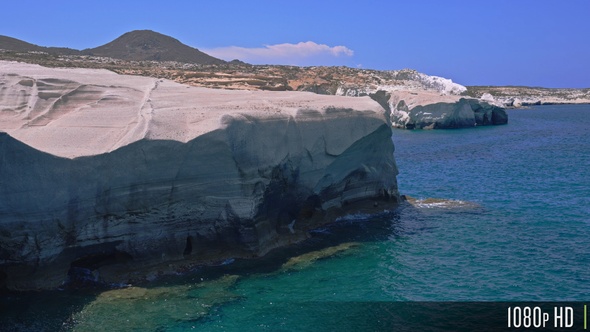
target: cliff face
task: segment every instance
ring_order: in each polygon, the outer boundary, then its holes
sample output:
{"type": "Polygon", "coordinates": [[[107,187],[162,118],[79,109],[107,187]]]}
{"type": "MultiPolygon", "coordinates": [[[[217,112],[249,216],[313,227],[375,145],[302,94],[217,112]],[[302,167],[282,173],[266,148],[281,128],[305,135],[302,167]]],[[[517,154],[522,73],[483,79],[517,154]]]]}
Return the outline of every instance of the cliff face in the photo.
{"type": "Polygon", "coordinates": [[[394,92],[389,99],[389,103],[391,108],[391,122],[394,127],[409,129],[440,129],[463,128],[469,127],[506,124],[508,120],[507,114],[503,108],[493,105],[481,100],[475,99],[468,99],[457,96],[447,96],[422,92],[394,92]]]}
{"type": "Polygon", "coordinates": [[[12,289],[41,289],[58,287],[75,267],[86,269],[103,282],[118,282],[140,278],[162,265],[208,263],[232,257],[258,256],[275,247],[305,238],[308,230],[348,212],[381,210],[397,206],[398,196],[393,148],[386,111],[368,97],[358,98],[326,96],[297,92],[259,92],[216,90],[191,87],[163,80],[118,75],[100,70],[49,69],[33,65],[0,62],[0,146],[0,286],[12,289]]]}
{"type": "Polygon", "coordinates": [[[464,91],[458,88],[456,84],[443,81],[438,85],[434,85],[426,90],[426,88],[409,90],[405,88],[385,86],[376,88],[371,90],[354,88],[340,89],[341,94],[349,96],[361,96],[368,95],[384,107],[390,111],[390,120],[393,127],[405,129],[447,129],[506,124],[509,120],[504,108],[480,99],[470,98],[465,98],[456,93],[464,91]]]}

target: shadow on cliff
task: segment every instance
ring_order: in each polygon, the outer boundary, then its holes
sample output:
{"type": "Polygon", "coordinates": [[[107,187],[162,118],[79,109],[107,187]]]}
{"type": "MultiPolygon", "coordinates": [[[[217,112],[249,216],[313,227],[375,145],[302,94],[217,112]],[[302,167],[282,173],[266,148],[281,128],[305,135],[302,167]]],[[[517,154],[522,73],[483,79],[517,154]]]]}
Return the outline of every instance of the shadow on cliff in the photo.
{"type": "Polygon", "coordinates": [[[196,275],[217,276],[228,274],[248,275],[254,273],[273,273],[279,271],[292,263],[294,258],[302,261],[307,259],[314,260],[328,258],[354,248],[361,243],[391,241],[418,232],[428,230],[415,221],[435,215],[461,213],[481,213],[485,209],[476,203],[465,201],[433,198],[419,199],[403,195],[401,203],[396,209],[372,214],[350,214],[339,218],[335,221],[309,231],[310,238],[299,243],[276,249],[262,257],[253,259],[237,259],[224,262],[218,266],[204,268],[195,271],[196,275]]]}
{"type": "Polygon", "coordinates": [[[214,266],[199,266],[181,276],[165,276],[151,285],[162,283],[179,283],[197,280],[219,278],[225,275],[238,275],[243,277],[253,274],[270,274],[280,271],[291,264],[295,260],[299,259],[304,264],[303,260],[311,260],[326,259],[354,248],[361,243],[386,241],[393,237],[398,237],[400,231],[398,227],[402,217],[402,211],[409,209],[416,209],[412,206],[404,203],[398,209],[391,211],[385,211],[375,214],[356,214],[348,215],[338,219],[334,222],[327,224],[309,231],[310,237],[303,241],[275,249],[261,257],[245,259],[230,259],[220,262],[214,266]]]}
{"type": "MultiPolygon", "coordinates": [[[[233,282],[225,286],[224,291],[230,293],[234,283],[251,275],[269,275],[286,271],[295,271],[307,268],[319,260],[353,252],[354,248],[363,243],[389,241],[406,236],[417,231],[426,231],[422,228],[416,228],[415,217],[422,214],[444,210],[450,211],[465,210],[477,212],[479,207],[473,203],[439,199],[416,199],[408,197],[397,209],[370,215],[364,214],[353,214],[342,217],[333,222],[310,231],[310,238],[302,242],[273,250],[263,257],[246,259],[230,259],[219,262],[216,266],[198,266],[180,275],[166,276],[151,282],[138,283],[132,288],[140,292],[170,295],[183,290],[230,276],[233,282]],[[406,229],[408,223],[412,225],[411,229],[406,229]]],[[[108,286],[101,289],[70,290],[59,292],[22,293],[0,297],[0,325],[5,326],[13,326],[14,330],[39,328],[39,321],[43,321],[43,328],[57,329],[76,326],[76,317],[90,306],[97,305],[97,300],[107,293],[120,294],[118,291],[110,292],[108,286]]],[[[240,299],[233,295],[222,301],[217,301],[212,305],[219,306],[240,299]]],[[[177,295],[183,299],[191,297],[185,293],[177,295]]],[[[207,319],[207,313],[194,319],[207,319]]],[[[130,298],[131,303],[135,298],[130,298]]]]}
{"type": "MultiPolygon", "coordinates": [[[[355,243],[384,241],[397,233],[396,226],[401,221],[398,209],[373,215],[351,215],[341,218],[334,222],[310,231],[311,237],[305,241],[270,251],[267,255],[258,258],[227,260],[220,262],[215,266],[199,266],[181,275],[171,275],[162,277],[154,281],[139,283],[133,286],[149,289],[156,289],[162,287],[173,287],[177,285],[201,283],[222,278],[227,275],[233,275],[239,278],[254,274],[272,274],[286,268],[305,268],[307,262],[301,260],[310,260],[325,259],[353,248],[355,243]],[[294,263],[303,265],[293,267],[294,263]],[[330,252],[329,248],[337,248],[330,252]]],[[[86,284],[76,284],[61,291],[6,293],[0,297],[0,325],[10,328],[6,331],[34,330],[58,330],[76,326],[76,315],[98,299],[106,291],[112,290],[112,285],[94,283],[90,281],[86,284]]],[[[404,209],[413,207],[404,205],[404,209]]]]}
{"type": "MultiPolygon", "coordinates": [[[[225,129],[211,131],[185,143],[167,140],[140,140],[108,153],[71,159],[57,157],[30,147],[4,133],[0,135],[0,285],[12,289],[49,289],[58,287],[66,276],[81,276],[82,282],[102,279],[109,282],[137,279],[128,275],[129,267],[141,268],[165,261],[184,263],[190,257],[204,262],[216,260],[225,253],[225,258],[261,256],[271,249],[305,237],[303,233],[314,227],[313,222],[331,219],[318,212],[332,213],[334,217],[349,210],[356,210],[355,201],[378,200],[374,204],[397,203],[397,189],[390,127],[379,118],[362,118],[362,112],[328,109],[325,113],[335,117],[329,124],[335,128],[348,128],[352,121],[362,129],[354,135],[327,137],[313,133],[333,132],[322,127],[326,124],[313,122],[298,127],[287,117],[274,121],[272,125],[260,125],[255,122],[227,121],[225,129]],[[294,218],[298,220],[293,232],[294,218]]],[[[301,111],[307,118],[320,117],[320,112],[301,111]]]]}

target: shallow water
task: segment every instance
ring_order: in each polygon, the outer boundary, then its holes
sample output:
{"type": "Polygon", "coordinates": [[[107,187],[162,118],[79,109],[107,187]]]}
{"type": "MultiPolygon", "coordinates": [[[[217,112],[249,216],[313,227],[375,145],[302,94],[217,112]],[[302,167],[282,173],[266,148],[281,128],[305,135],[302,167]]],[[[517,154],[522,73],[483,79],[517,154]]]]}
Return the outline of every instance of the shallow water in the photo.
{"type": "Polygon", "coordinates": [[[117,330],[157,331],[268,330],[276,331],[309,330],[375,330],[390,326],[382,323],[413,316],[384,310],[379,304],[395,301],[585,301],[590,297],[590,181],[590,106],[542,106],[509,111],[509,124],[505,126],[439,131],[394,131],[395,155],[400,173],[398,177],[400,191],[419,200],[412,205],[406,205],[397,211],[370,217],[360,215],[342,219],[333,226],[316,230],[313,240],[255,263],[237,261],[230,265],[163,280],[141,287],[92,293],[64,292],[19,295],[0,299],[0,326],[21,330],[76,331],[117,330]],[[425,200],[432,197],[451,200],[425,200]]]}

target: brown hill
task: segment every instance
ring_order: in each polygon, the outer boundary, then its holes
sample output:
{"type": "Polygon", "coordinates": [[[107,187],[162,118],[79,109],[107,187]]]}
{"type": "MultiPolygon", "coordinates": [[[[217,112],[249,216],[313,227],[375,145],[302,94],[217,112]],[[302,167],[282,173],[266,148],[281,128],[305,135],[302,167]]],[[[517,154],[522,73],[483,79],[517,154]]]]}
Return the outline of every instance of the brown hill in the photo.
{"type": "Polygon", "coordinates": [[[225,63],[225,61],[215,58],[182,43],[176,39],[150,30],[135,30],[124,34],[111,42],[95,48],[83,50],[83,54],[108,57],[119,59],[135,61],[151,60],[160,61],[175,61],[188,63],[207,64],[218,64],[225,63]]]}
{"type": "Polygon", "coordinates": [[[46,47],[40,46],[33,44],[14,38],[6,36],[0,36],[0,49],[13,51],[20,52],[44,52],[52,54],[69,55],[80,54],[80,51],[74,49],[57,47],[46,47]]]}

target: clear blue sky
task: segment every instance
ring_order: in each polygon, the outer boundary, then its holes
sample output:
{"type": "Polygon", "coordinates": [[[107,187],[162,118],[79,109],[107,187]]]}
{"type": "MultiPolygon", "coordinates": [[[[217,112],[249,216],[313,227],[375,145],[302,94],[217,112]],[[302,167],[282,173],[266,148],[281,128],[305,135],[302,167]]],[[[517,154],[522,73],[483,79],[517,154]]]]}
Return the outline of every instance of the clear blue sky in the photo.
{"type": "Polygon", "coordinates": [[[465,85],[521,85],[555,87],[590,87],[590,0],[546,1],[542,0],[412,1],[139,1],[22,1],[3,1],[0,35],[6,35],[44,46],[62,46],[81,49],[99,46],[130,30],[148,29],[172,36],[189,45],[204,50],[248,55],[247,62],[266,63],[341,65],[374,69],[393,69],[412,68],[427,74],[446,77],[465,85]],[[309,41],[314,43],[296,44],[309,41]]]}

